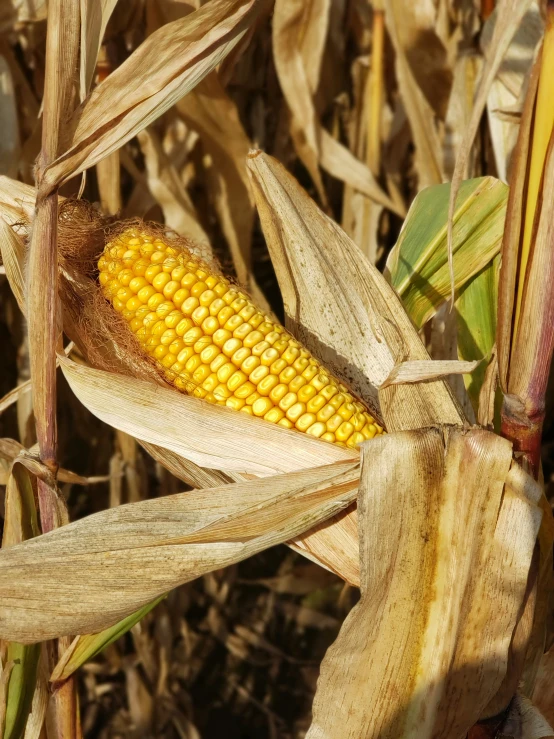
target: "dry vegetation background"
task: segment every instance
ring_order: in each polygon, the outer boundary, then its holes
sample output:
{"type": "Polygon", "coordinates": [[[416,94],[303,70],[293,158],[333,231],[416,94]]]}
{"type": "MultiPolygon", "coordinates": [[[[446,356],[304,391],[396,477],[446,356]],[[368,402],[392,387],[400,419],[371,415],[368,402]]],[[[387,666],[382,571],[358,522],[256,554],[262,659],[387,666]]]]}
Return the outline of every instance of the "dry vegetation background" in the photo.
{"type": "MultiPolygon", "coordinates": [[[[81,195],[107,212],[159,221],[211,248],[227,273],[265,296],[277,316],[282,317],[281,298],[249,190],[245,161],[250,147],[262,148],[285,165],[325,211],[339,223],[373,262],[382,267],[413,197],[424,187],[451,179],[460,142],[468,126],[476,83],[490,36],[494,0],[279,0],[260,15],[251,31],[213,73],[142,132],[94,168],[63,186],[61,195],[81,195]]],[[[176,589],[139,624],[80,671],[79,688],[83,734],[89,737],[300,738],[307,729],[320,662],[358,596],[356,589],[282,545],[176,589]]],[[[60,478],[72,520],[113,506],[183,491],[183,484],[151,459],[132,438],[101,423],[78,402],[60,374],[58,405],[60,466],[76,474],[60,478]]],[[[2,0],[0,7],[0,172],[32,186],[41,139],[41,103],[44,91],[46,5],[39,0],[2,0]]],[[[505,180],[524,84],[543,25],[533,2],[492,89],[469,162],[469,175],[490,174],[505,180]]],[[[5,278],[0,276],[0,397],[0,437],[31,447],[35,441],[29,392],[12,403],[8,392],[30,377],[23,319],[5,278]]],[[[204,4],[198,0],[119,0],[105,31],[93,83],[98,83],[113,71],[155,30],[204,4]]],[[[15,443],[0,440],[0,476],[4,482],[15,443]]],[[[553,439],[546,418],[545,475],[550,478],[553,439]]],[[[440,321],[435,321],[427,341],[441,345],[440,321]]]]}

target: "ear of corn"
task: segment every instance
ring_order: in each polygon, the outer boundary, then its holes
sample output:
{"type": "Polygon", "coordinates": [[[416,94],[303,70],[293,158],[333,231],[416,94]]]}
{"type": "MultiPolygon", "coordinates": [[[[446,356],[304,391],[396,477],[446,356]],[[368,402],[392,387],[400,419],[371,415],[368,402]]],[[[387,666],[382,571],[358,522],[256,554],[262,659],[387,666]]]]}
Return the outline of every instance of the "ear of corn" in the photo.
{"type": "Polygon", "coordinates": [[[296,429],[327,441],[350,447],[383,432],[368,410],[297,341],[278,324],[256,307],[246,295],[188,251],[165,243],[156,235],[137,229],[128,229],[107,245],[98,263],[100,283],[105,296],[126,321],[147,354],[155,361],[167,380],[181,391],[214,403],[230,407],[291,429],[296,429]]]}

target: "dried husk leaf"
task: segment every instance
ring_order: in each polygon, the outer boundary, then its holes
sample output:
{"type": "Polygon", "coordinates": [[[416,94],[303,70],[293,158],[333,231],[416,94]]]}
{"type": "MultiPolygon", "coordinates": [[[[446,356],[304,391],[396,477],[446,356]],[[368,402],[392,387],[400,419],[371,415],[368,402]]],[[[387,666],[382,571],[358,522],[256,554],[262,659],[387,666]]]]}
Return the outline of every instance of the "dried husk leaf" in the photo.
{"type": "Polygon", "coordinates": [[[69,178],[92,166],[122,145],[167,110],[189,91],[218,64],[243,37],[265,0],[215,0],[186,17],[168,24],[149,36],[133,54],[104,80],[76,110],[67,123],[68,134],[64,140],[64,152],[44,171],[43,186],[52,189],[69,178]],[[160,54],[160,45],[164,47],[164,54],[160,54]]]}
{"type": "Polygon", "coordinates": [[[429,356],[393,289],[337,224],[322,213],[289,173],[273,157],[255,151],[248,160],[258,210],[283,297],[288,328],[328,367],[374,408],[379,405],[388,430],[423,427],[437,422],[462,423],[463,416],[445,383],[439,381],[413,386],[393,386],[380,393],[376,390],[386,379],[395,365],[403,361],[428,360],[429,356]]]}
{"type": "Polygon", "coordinates": [[[199,399],[138,379],[87,367],[60,356],[60,365],[67,381],[75,394],[92,413],[105,422],[143,441],[165,448],[203,467],[261,475],[269,475],[312,467],[354,457],[356,453],[277,426],[224,407],[215,406],[199,399]]]}
{"type": "Polygon", "coordinates": [[[363,449],[359,499],[362,575],[362,597],[344,623],[339,636],[323,661],[308,739],[342,739],[364,737],[463,739],[499,686],[506,670],[509,645],[523,596],[541,514],[536,505],[538,487],[522,470],[512,471],[511,445],[500,437],[480,429],[431,428],[382,436],[363,449]],[[396,536],[383,536],[383,531],[393,526],[396,536]],[[531,489],[532,501],[525,497],[531,489]]]}
{"type": "Polygon", "coordinates": [[[200,491],[194,491],[112,508],[63,527],[58,530],[0,552],[0,636],[28,643],[72,633],[92,633],[108,627],[170,589],[209,571],[229,565],[268,547],[293,537],[349,505],[356,496],[359,474],[358,461],[348,461],[314,469],[200,491]]]}

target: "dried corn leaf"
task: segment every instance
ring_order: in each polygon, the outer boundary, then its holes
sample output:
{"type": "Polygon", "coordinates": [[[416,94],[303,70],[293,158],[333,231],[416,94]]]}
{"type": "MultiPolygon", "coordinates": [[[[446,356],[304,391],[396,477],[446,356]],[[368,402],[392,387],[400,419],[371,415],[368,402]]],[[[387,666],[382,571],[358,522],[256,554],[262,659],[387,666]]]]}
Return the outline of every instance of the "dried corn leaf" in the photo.
{"type": "Polygon", "coordinates": [[[22,240],[15,230],[10,227],[2,215],[0,215],[0,251],[8,280],[13,293],[22,312],[25,312],[25,304],[24,285],[23,268],[25,252],[25,248],[22,240]]]}
{"type": "MultiPolygon", "coordinates": [[[[450,295],[450,277],[448,267],[447,234],[450,185],[445,184],[425,189],[416,197],[410,209],[398,241],[388,257],[387,268],[390,282],[401,297],[406,310],[418,328],[431,318],[439,307],[450,295]]],[[[500,251],[507,205],[508,187],[491,176],[463,181],[461,186],[454,215],[454,243],[453,250],[455,287],[458,292],[470,279],[484,268],[500,251]]]]}
{"type": "Polygon", "coordinates": [[[497,7],[497,18],[478,86],[475,95],[474,106],[464,139],[460,147],[453,175],[450,195],[448,245],[452,298],[455,291],[454,274],[452,262],[452,250],[454,246],[452,232],[452,223],[458,195],[467,165],[472,145],[480,123],[490,89],[511,41],[523,17],[531,4],[531,0],[499,0],[497,7]]]}
{"type": "Polygon", "coordinates": [[[30,223],[34,212],[36,196],[35,188],[31,186],[18,181],[4,175],[0,175],[0,215],[12,226],[21,222],[26,223],[30,223]]]}
{"type": "Polygon", "coordinates": [[[81,22],[80,67],[80,91],[81,101],[84,100],[90,89],[95,71],[98,55],[107,24],[118,0],[80,0],[81,22]]]}
{"type": "Polygon", "coordinates": [[[139,133],[137,137],[144,157],[148,188],[162,209],[164,218],[164,223],[178,234],[186,236],[198,244],[208,256],[212,254],[208,236],[200,224],[193,204],[176,170],[163,150],[161,143],[155,132],[150,129],[145,129],[139,133]]]}
{"type": "Polygon", "coordinates": [[[264,3],[264,0],[214,0],[185,18],[172,22],[150,35],[130,57],[104,80],[76,110],[67,123],[69,133],[64,142],[64,152],[44,172],[43,186],[52,189],[70,177],[92,166],[122,145],[167,110],[189,91],[219,63],[243,37],[264,3]],[[160,55],[160,47],[165,50],[160,55]]]}
{"type": "Polygon", "coordinates": [[[369,168],[324,129],[318,119],[313,100],[315,90],[313,86],[317,80],[317,57],[307,62],[307,54],[302,52],[305,47],[308,28],[313,35],[315,26],[320,37],[317,45],[320,55],[323,49],[322,40],[326,33],[330,4],[324,0],[312,3],[301,0],[276,0],[273,22],[273,50],[276,69],[285,98],[293,116],[292,128],[294,141],[299,155],[309,172],[318,190],[321,199],[325,202],[325,195],[319,172],[319,165],[327,170],[330,174],[363,193],[371,199],[398,214],[400,209],[379,186],[369,168]]]}
{"type": "Polygon", "coordinates": [[[410,360],[427,360],[429,356],[392,288],[336,223],[324,215],[293,178],[275,159],[256,151],[249,159],[255,197],[265,235],[283,295],[288,328],[328,367],[372,406],[380,405],[388,430],[423,427],[437,422],[460,423],[463,418],[450,392],[442,381],[410,386],[391,386],[378,395],[377,389],[386,379],[396,364],[410,360]]]}
{"type": "Polygon", "coordinates": [[[356,452],[320,441],[306,434],[291,431],[221,406],[215,406],[205,401],[138,379],[91,368],[60,357],[60,364],[65,377],[74,393],[91,412],[105,422],[141,440],[167,449],[201,466],[260,475],[269,475],[312,467],[357,456],[356,452]]]}
{"type": "Polygon", "coordinates": [[[242,284],[247,285],[252,282],[251,265],[251,244],[254,208],[248,182],[245,161],[250,145],[248,137],[241,123],[237,107],[225,90],[216,73],[212,72],[197,85],[193,92],[182,99],[176,107],[179,114],[190,128],[199,134],[203,150],[209,160],[209,164],[206,168],[207,181],[222,228],[231,252],[238,279],[242,284]]]}
{"type": "Polygon", "coordinates": [[[441,183],[444,179],[442,167],[442,154],[440,141],[435,121],[435,113],[422,91],[415,77],[400,36],[400,32],[405,14],[410,12],[411,0],[385,0],[384,5],[386,22],[396,55],[396,72],[399,89],[410,125],[415,146],[416,167],[419,177],[419,189],[441,183]]]}
{"type": "Polygon", "coordinates": [[[314,707],[314,719],[306,739],[346,739],[350,737],[463,739],[490,698],[494,695],[505,673],[510,642],[525,588],[540,516],[536,503],[536,484],[520,470],[513,472],[510,443],[481,429],[432,428],[380,437],[363,450],[359,502],[361,525],[362,599],[345,620],[339,636],[323,661],[314,707]],[[391,526],[396,536],[382,536],[391,526]],[[533,501],[525,496],[529,487],[533,501]]]}
{"type": "MultiPolygon", "coordinates": [[[[487,100],[488,121],[498,175],[501,180],[507,181],[507,172],[517,135],[519,118],[522,110],[524,93],[536,50],[544,31],[544,24],[540,15],[538,4],[532,3],[525,14],[505,54],[497,75],[491,86],[487,100]]],[[[498,15],[496,10],[484,25],[480,38],[480,44],[484,54],[488,55],[492,36],[498,15]]]]}
{"type": "Polygon", "coordinates": [[[359,474],[358,461],[348,461],[314,469],[200,491],[194,491],[112,508],[76,522],[25,543],[0,551],[0,636],[27,643],[72,633],[91,633],[108,627],[177,585],[250,556],[256,552],[284,541],[317,524],[350,504],[356,497],[359,474]]]}

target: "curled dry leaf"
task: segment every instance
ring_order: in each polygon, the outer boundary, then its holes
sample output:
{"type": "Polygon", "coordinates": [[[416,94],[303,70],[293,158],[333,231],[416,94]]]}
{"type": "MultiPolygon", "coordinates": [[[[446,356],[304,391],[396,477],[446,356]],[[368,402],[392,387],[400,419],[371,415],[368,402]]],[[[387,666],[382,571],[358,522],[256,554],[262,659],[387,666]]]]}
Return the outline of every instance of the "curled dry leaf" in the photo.
{"type": "Polygon", "coordinates": [[[129,58],[105,79],[75,111],[67,123],[68,134],[63,141],[63,153],[44,171],[43,184],[45,190],[52,190],[64,181],[90,167],[122,145],[172,106],[223,60],[247,31],[266,0],[214,0],[188,16],[168,24],[149,36],[129,58]],[[160,46],[164,47],[164,54],[160,54],[160,46]]]}
{"type": "Polygon", "coordinates": [[[90,89],[95,71],[98,55],[107,24],[118,0],[81,0],[80,4],[81,14],[80,74],[80,90],[81,102],[85,98],[90,89]]]}
{"type": "Polygon", "coordinates": [[[194,491],[112,508],[0,552],[0,636],[26,643],[73,633],[91,633],[108,627],[170,589],[209,571],[223,567],[297,535],[349,505],[356,497],[360,465],[354,460],[303,471],[200,491],[194,491]]]}
{"type": "Polygon", "coordinates": [[[444,360],[422,360],[418,361],[409,361],[401,363],[395,366],[387,378],[382,384],[380,389],[395,385],[423,382],[455,374],[468,374],[473,372],[480,363],[478,360],[474,361],[444,360]]]}
{"type": "Polygon", "coordinates": [[[530,700],[521,694],[517,692],[512,703],[508,717],[502,729],[500,739],[554,739],[554,730],[548,723],[535,706],[530,700]]]}
{"type": "Polygon", "coordinates": [[[391,434],[374,440],[363,449],[359,501],[362,599],[346,618],[338,638],[323,661],[308,739],[408,738],[463,739],[499,686],[507,669],[508,651],[525,589],[541,514],[537,504],[539,486],[520,469],[512,473],[511,444],[504,439],[480,429],[466,430],[444,427],[391,434]]]}
{"type": "Polygon", "coordinates": [[[0,215],[0,251],[2,256],[2,260],[10,286],[20,308],[23,313],[25,313],[24,279],[23,274],[23,268],[25,249],[23,242],[14,229],[10,227],[2,215],[0,215]]]}

